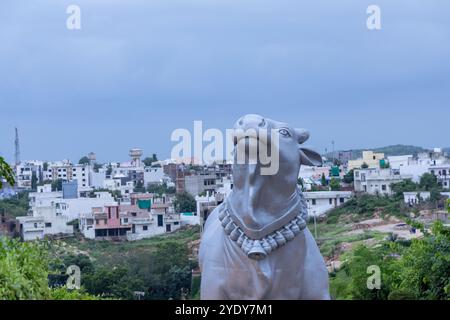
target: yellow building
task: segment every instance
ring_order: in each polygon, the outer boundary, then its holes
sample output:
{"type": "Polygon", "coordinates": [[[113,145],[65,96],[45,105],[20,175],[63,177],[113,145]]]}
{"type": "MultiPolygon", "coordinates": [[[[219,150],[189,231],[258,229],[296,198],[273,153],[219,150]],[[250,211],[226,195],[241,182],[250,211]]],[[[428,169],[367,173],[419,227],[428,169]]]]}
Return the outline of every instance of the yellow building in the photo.
{"type": "Polygon", "coordinates": [[[361,168],[361,167],[364,163],[368,165],[369,168],[380,168],[380,160],[384,160],[385,156],[384,153],[375,153],[372,151],[363,151],[363,155],[362,158],[355,160],[350,160],[348,163],[348,170],[357,169],[361,168]]]}

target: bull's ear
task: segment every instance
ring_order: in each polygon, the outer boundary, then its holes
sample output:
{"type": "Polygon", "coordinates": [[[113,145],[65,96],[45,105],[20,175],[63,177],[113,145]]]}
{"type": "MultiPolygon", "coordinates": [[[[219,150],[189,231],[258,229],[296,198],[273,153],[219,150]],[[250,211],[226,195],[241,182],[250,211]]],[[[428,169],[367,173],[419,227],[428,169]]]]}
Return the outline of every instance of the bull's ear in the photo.
{"type": "Polygon", "coordinates": [[[312,150],[305,148],[301,148],[299,149],[300,155],[300,162],[302,165],[313,166],[319,166],[323,164],[322,156],[318,153],[312,150]]]}
{"type": "Polygon", "coordinates": [[[295,131],[297,138],[298,143],[301,144],[302,144],[308,140],[310,136],[309,131],[305,129],[302,129],[296,128],[295,131]]]}

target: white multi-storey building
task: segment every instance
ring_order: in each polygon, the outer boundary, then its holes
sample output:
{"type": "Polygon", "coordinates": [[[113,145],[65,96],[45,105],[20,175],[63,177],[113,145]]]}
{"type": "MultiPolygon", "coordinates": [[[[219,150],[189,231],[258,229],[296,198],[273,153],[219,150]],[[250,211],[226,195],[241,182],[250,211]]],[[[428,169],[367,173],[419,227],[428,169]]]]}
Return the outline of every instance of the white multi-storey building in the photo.
{"type": "Polygon", "coordinates": [[[402,181],[408,179],[412,180],[413,176],[411,175],[401,175],[399,170],[391,169],[382,169],[371,168],[367,169],[360,169],[354,171],[354,187],[356,192],[363,192],[375,195],[376,194],[388,195],[392,195],[391,185],[402,181]]]}
{"type": "Polygon", "coordinates": [[[50,162],[46,162],[46,170],[43,171],[43,181],[55,181],[59,179],[70,182],[76,180],[78,185],[78,189],[88,188],[90,185],[90,178],[93,168],[91,164],[73,164],[68,160],[62,160],[64,161],[50,162]]]}
{"type": "Polygon", "coordinates": [[[24,161],[19,164],[15,166],[16,182],[18,188],[28,190],[32,190],[32,185],[33,175],[37,184],[43,181],[43,162],[36,160],[27,160],[29,161],[24,161]]]}
{"type": "Polygon", "coordinates": [[[442,165],[444,164],[440,165],[433,165],[428,168],[428,172],[436,176],[438,183],[440,183],[444,189],[450,189],[450,164],[442,165]]]}

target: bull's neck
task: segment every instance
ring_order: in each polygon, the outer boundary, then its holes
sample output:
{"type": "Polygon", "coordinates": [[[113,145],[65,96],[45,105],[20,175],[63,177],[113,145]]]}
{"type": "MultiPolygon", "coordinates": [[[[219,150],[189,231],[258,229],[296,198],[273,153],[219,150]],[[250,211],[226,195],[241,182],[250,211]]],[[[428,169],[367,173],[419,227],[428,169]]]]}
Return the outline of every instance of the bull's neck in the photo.
{"type": "Polygon", "coordinates": [[[262,219],[270,216],[274,218],[290,209],[289,206],[291,206],[296,195],[296,184],[292,184],[289,178],[279,174],[275,175],[260,175],[258,166],[254,165],[241,165],[233,167],[233,191],[227,200],[237,215],[249,216],[262,219]]]}

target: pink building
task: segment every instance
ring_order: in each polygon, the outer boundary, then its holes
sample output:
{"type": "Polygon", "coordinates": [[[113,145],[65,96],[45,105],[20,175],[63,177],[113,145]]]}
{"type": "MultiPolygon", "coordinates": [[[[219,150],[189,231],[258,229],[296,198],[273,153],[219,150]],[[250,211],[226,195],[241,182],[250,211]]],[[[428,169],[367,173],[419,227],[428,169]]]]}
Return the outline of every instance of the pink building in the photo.
{"type": "Polygon", "coordinates": [[[95,230],[95,237],[115,237],[126,236],[127,231],[131,231],[131,225],[122,225],[121,215],[119,210],[119,206],[105,206],[103,212],[94,212],[95,230]]]}

